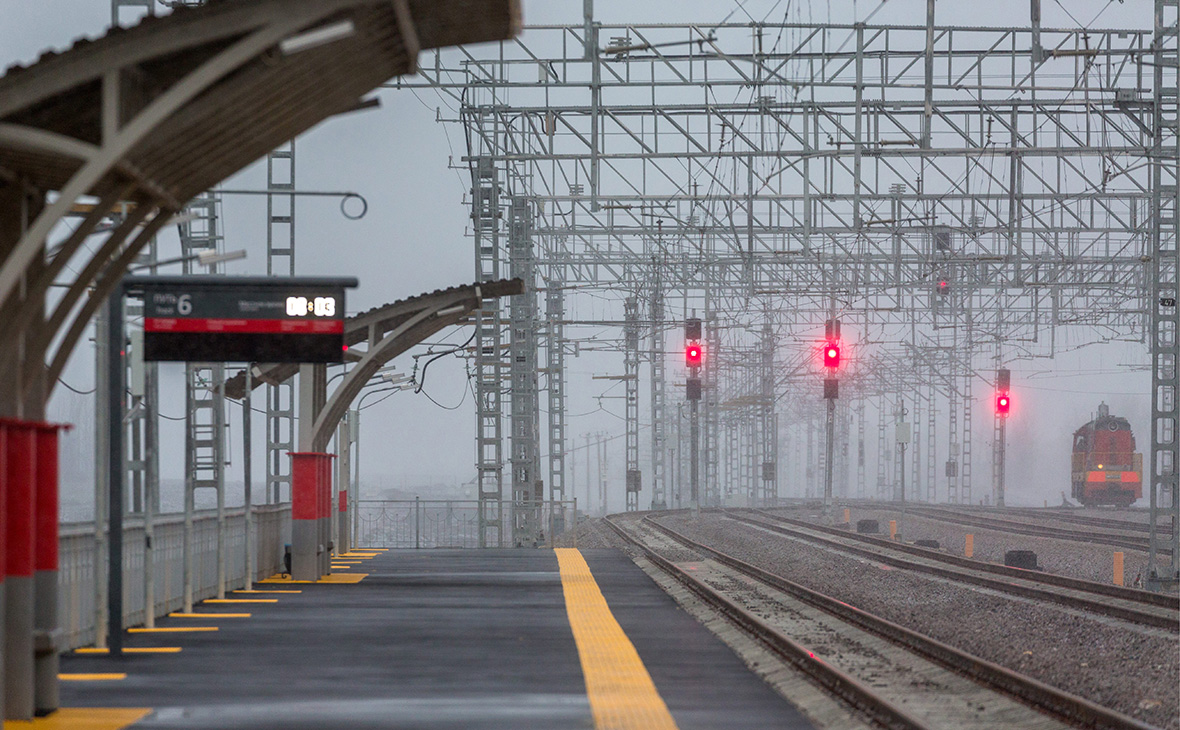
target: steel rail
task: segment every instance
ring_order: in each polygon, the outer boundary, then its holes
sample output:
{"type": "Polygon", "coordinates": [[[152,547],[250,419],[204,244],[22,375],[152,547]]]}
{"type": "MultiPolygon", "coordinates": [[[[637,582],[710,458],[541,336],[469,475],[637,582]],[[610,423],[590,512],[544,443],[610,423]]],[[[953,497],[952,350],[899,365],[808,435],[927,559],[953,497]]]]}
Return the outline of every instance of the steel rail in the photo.
{"type": "MultiPolygon", "coordinates": [[[[815,657],[813,653],[704,582],[665,558],[615,522],[609,515],[605,521],[621,538],[641,551],[647,559],[768,649],[815,681],[824,689],[884,727],[899,730],[932,730],[931,726],[915,718],[878,695],[869,686],[826,662],[815,657]]],[[[645,517],[644,521],[658,529],[662,527],[645,517]]]]}
{"type": "MultiPolygon", "coordinates": [[[[1006,578],[1037,582],[1068,589],[1086,592],[1150,606],[1180,611],[1180,597],[1140,590],[1064,576],[1009,567],[944,553],[932,549],[852,532],[838,528],[820,525],[756,509],[755,513],[775,521],[866,543],[942,562],[961,568],[990,573],[1006,578]]],[[[1173,629],[1180,625],[1180,613],[1174,619],[1173,629]]],[[[1003,581],[997,589],[1002,590],[1012,585],[1003,581]]],[[[761,522],[750,521],[764,527],[774,527],[761,522]]],[[[733,513],[727,512],[726,516],[739,520],[733,513]]],[[[881,555],[873,551],[874,558],[881,555]]],[[[923,569],[919,564],[915,569],[923,569]]]]}
{"type": "MultiPolygon", "coordinates": [[[[1058,689],[956,648],[752,565],[689,538],[647,516],[643,522],[688,548],[710,556],[718,562],[797,598],[838,618],[894,643],[947,668],[1077,727],[1107,730],[1152,730],[1153,726],[1058,689]]],[[[643,546],[645,554],[651,550],[643,546]]]]}
{"type": "Polygon", "coordinates": [[[1046,520],[1053,520],[1075,524],[1132,532],[1149,533],[1149,525],[1145,522],[1139,522],[1087,515],[1078,515],[1055,511],[1048,511],[1042,508],[1015,508],[985,507],[971,510],[994,515],[1025,516],[1046,520]]]}
{"type": "Polygon", "coordinates": [[[922,507],[911,507],[909,511],[915,515],[933,519],[1017,534],[1079,542],[1103,544],[1146,552],[1150,546],[1148,538],[1125,534],[1103,533],[1033,525],[994,518],[971,515],[960,512],[938,508],[922,507]]]}

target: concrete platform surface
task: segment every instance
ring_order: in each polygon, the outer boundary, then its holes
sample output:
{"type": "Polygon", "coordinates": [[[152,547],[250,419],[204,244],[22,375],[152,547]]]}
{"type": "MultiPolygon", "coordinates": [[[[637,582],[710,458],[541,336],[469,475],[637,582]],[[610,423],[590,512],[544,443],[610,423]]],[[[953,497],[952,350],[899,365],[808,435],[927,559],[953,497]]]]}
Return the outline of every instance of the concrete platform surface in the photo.
{"type": "Polygon", "coordinates": [[[202,603],[193,612],[220,616],[162,618],[159,628],[204,627],[199,631],[131,633],[128,646],[181,648],[181,652],[137,653],[115,658],[98,653],[64,655],[61,672],[81,679],[62,683],[63,707],[152,708],[152,712],[131,727],[160,729],[363,728],[483,729],[632,727],[725,728],[811,728],[809,723],[747,668],[725,645],[687,614],[625,555],[616,551],[482,550],[385,551],[365,554],[358,550],[344,573],[367,573],[360,582],[329,584],[258,584],[257,591],[300,591],[229,594],[228,599],[252,603],[202,603]]]}

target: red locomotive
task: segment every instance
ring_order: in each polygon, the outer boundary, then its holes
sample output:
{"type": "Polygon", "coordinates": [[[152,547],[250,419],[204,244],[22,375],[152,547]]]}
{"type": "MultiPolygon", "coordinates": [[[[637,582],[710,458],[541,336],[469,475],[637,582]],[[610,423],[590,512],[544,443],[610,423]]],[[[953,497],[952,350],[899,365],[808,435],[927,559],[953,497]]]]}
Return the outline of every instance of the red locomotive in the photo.
{"type": "Polygon", "coordinates": [[[1124,418],[1111,416],[1107,404],[1101,403],[1098,410],[1098,417],[1078,429],[1074,435],[1072,462],[1072,496],[1085,506],[1108,505],[1126,507],[1142,496],[1142,453],[1135,453],[1135,441],[1129,422],[1124,418]]]}

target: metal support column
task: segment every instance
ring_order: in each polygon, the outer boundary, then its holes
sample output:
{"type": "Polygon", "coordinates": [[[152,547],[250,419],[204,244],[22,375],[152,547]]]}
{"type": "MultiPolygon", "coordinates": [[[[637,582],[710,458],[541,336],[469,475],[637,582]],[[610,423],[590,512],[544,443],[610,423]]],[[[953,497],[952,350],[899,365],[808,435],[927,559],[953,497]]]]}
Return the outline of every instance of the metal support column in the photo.
{"type": "MultiPolygon", "coordinates": [[[[549,267],[549,274],[546,284],[546,320],[547,324],[546,361],[546,389],[548,397],[548,450],[549,498],[556,505],[561,505],[566,500],[566,474],[565,467],[566,451],[565,388],[566,384],[564,366],[565,351],[564,324],[564,264],[558,263],[549,267]]],[[[564,508],[550,510],[549,534],[556,536],[566,530],[564,508]]]]}
{"type": "Polygon", "coordinates": [[[651,462],[652,510],[662,510],[668,508],[667,481],[665,451],[667,447],[667,417],[665,411],[666,394],[665,389],[665,333],[663,328],[664,310],[664,294],[659,264],[654,264],[651,282],[650,309],[651,330],[650,345],[651,462]]]}
{"type": "Polygon", "coordinates": [[[638,402],[639,378],[639,302],[637,297],[631,296],[624,300],[624,374],[625,396],[625,449],[626,471],[625,482],[626,494],[625,511],[638,511],[642,478],[639,466],[639,406],[638,402]]]}
{"type": "MultiPolygon", "coordinates": [[[[479,547],[503,546],[506,540],[503,510],[502,375],[502,311],[498,298],[487,298],[475,315],[476,338],[475,342],[476,454],[479,547]]],[[[481,282],[499,280],[501,267],[500,184],[492,160],[486,156],[472,162],[472,222],[475,245],[475,261],[477,280],[481,282]]]]}
{"type": "Polygon", "coordinates": [[[1180,263],[1180,95],[1180,10],[1176,0],[1155,0],[1154,67],[1155,96],[1152,146],[1149,157],[1151,165],[1151,214],[1152,256],[1149,307],[1152,368],[1152,417],[1150,467],[1148,482],[1150,514],[1150,542],[1147,572],[1148,587],[1153,590],[1173,589],[1180,580],[1180,406],[1178,402],[1178,363],[1180,359],[1180,310],[1178,306],[1180,263]],[[1161,557],[1170,554],[1169,565],[1162,564],[1161,557]]]}
{"type": "MultiPolygon", "coordinates": [[[[186,363],[185,460],[184,575],[184,612],[191,612],[194,600],[193,589],[196,568],[193,526],[197,490],[213,489],[217,510],[217,598],[224,598],[226,573],[224,474],[225,434],[226,422],[224,389],[225,363],[186,363]]],[[[213,190],[195,197],[185,208],[190,218],[179,227],[184,274],[200,273],[195,269],[195,257],[202,252],[221,249],[223,238],[220,229],[220,196],[213,190]]],[[[219,273],[213,265],[207,269],[209,274],[219,273]]]]}
{"type": "Polygon", "coordinates": [[[862,395],[857,401],[856,410],[857,432],[857,477],[856,498],[862,500],[866,499],[865,439],[865,401],[862,395]]]}
{"type": "Polygon", "coordinates": [[[707,351],[704,360],[702,383],[702,400],[704,407],[703,443],[702,454],[704,471],[703,486],[705,505],[711,507],[723,506],[725,494],[734,487],[730,481],[722,485],[719,470],[721,456],[720,449],[720,380],[722,347],[721,342],[721,332],[717,315],[707,306],[703,326],[707,351]]]}
{"type": "Polygon", "coordinates": [[[513,508],[513,544],[519,547],[536,547],[540,534],[540,511],[543,494],[538,487],[539,450],[537,333],[538,317],[535,287],[535,253],[533,243],[533,203],[527,198],[516,196],[511,199],[509,210],[508,243],[511,275],[525,281],[525,293],[511,297],[510,305],[510,380],[511,386],[510,407],[512,492],[513,508]]]}
{"type": "MultiPolygon", "coordinates": [[[[296,247],[295,232],[295,183],[296,161],[294,140],[267,154],[267,275],[272,276],[295,276],[296,247]]],[[[295,451],[296,427],[295,422],[296,384],[293,378],[282,383],[267,386],[266,419],[266,496],[271,504],[291,499],[291,470],[289,453],[295,451]]]]}

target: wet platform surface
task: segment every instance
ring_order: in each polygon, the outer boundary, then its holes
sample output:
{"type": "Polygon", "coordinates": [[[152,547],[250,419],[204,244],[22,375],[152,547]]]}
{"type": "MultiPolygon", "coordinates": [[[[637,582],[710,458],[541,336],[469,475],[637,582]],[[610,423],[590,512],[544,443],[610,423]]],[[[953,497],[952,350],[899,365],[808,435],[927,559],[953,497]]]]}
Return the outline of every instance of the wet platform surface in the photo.
{"type": "MultiPolygon", "coordinates": [[[[347,572],[368,574],[361,582],[348,584],[258,584],[255,590],[302,591],[298,593],[232,593],[227,599],[276,601],[272,603],[202,603],[195,613],[251,615],[159,619],[159,628],[216,627],[216,631],[132,633],[126,638],[128,647],[180,647],[179,653],[137,653],[118,658],[94,654],[62,656],[62,673],[84,675],[126,674],[123,679],[62,682],[63,707],[140,707],[154,710],[134,728],[480,728],[595,728],[587,680],[598,670],[584,669],[581,653],[598,651],[593,642],[620,643],[583,630],[576,642],[557,555],[549,550],[385,551],[357,561],[347,572]]],[[[807,728],[811,725],[757,677],[724,644],[686,613],[625,555],[613,550],[580,551],[616,623],[633,646],[677,728],[807,728]]]]}

